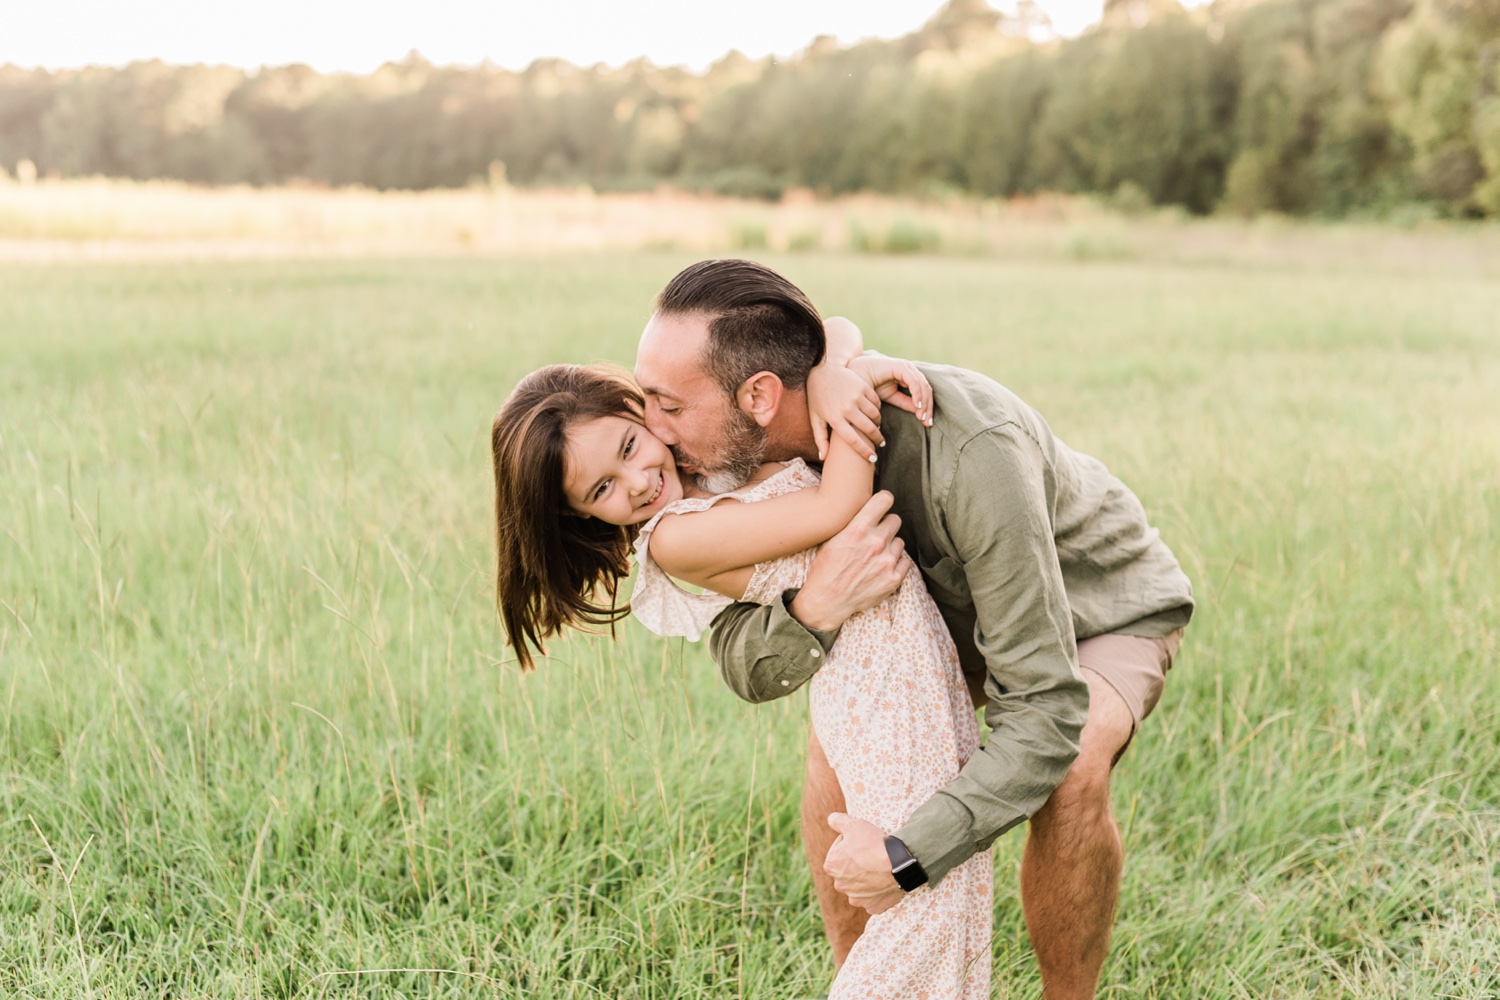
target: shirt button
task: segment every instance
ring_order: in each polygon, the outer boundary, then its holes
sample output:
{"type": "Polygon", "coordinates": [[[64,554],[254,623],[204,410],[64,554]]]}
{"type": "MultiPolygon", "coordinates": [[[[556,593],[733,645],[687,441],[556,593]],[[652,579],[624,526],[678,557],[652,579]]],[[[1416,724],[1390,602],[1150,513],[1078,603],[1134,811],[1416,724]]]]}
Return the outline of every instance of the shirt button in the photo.
{"type": "Polygon", "coordinates": [[[821,652],[818,648],[814,648],[810,650],[810,656],[813,658],[817,658],[821,656],[821,652]]]}
{"type": "Polygon", "coordinates": [[[789,680],[784,679],[780,682],[783,687],[789,687],[790,685],[789,680]]]}

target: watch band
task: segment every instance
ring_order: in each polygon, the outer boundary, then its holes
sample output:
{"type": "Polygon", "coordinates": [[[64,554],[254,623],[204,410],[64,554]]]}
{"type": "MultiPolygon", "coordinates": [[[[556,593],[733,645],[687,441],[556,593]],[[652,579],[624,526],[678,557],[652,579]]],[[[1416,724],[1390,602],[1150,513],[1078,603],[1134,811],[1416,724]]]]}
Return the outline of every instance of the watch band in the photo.
{"type": "Polygon", "coordinates": [[[885,839],[885,847],[892,866],[892,874],[899,887],[905,891],[910,892],[928,882],[928,875],[901,839],[888,835],[885,839]]]}

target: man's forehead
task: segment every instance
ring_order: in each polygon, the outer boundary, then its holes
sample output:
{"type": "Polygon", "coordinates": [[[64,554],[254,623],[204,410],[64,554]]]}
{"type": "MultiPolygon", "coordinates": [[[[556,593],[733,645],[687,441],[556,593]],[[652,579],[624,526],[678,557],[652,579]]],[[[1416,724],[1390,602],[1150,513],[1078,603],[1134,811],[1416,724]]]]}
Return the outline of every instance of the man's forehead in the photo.
{"type": "Polygon", "coordinates": [[[656,313],[647,324],[639,342],[635,370],[637,381],[647,394],[679,396],[694,389],[707,378],[699,363],[707,340],[708,319],[705,315],[665,316],[656,313]]]}

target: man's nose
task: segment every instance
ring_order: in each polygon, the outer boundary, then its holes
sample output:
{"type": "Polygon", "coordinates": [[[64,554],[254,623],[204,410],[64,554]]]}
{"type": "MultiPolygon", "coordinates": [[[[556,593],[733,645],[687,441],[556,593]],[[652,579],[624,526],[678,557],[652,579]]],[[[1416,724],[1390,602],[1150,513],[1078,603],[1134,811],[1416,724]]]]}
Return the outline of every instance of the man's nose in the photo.
{"type": "Polygon", "coordinates": [[[644,416],[647,430],[664,444],[670,447],[680,443],[679,439],[672,431],[666,419],[655,404],[648,402],[645,408],[644,416]]]}

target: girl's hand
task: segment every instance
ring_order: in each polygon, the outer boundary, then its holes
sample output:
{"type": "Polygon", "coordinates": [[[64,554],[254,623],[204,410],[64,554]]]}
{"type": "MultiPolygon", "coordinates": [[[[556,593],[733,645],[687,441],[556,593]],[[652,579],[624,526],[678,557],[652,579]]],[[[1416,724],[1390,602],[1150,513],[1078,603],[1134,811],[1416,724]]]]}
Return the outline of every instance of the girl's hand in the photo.
{"type": "Polygon", "coordinates": [[[879,429],[880,411],[880,398],[868,376],[849,367],[824,365],[812,368],[807,381],[808,404],[812,430],[820,461],[826,459],[831,430],[848,443],[856,453],[871,461],[875,461],[875,448],[885,443],[879,429]]]}
{"type": "Polygon", "coordinates": [[[850,361],[849,369],[861,375],[870,384],[881,400],[916,415],[925,426],[931,426],[933,409],[932,390],[930,384],[913,362],[877,355],[863,355],[850,361]]]}
{"type": "Polygon", "coordinates": [[[830,430],[840,436],[859,454],[871,461],[875,461],[876,449],[885,443],[879,425],[881,400],[914,414],[927,426],[931,427],[933,406],[931,384],[912,362],[878,355],[862,355],[851,360],[846,368],[820,364],[809,373],[807,393],[813,433],[820,460],[826,458],[830,430]]]}

